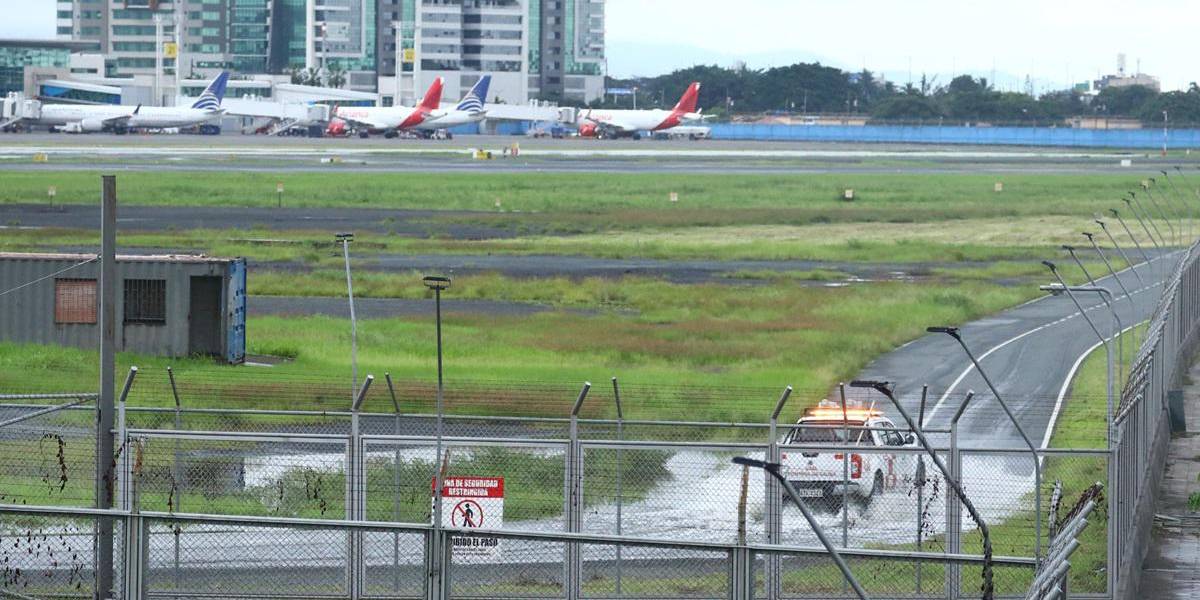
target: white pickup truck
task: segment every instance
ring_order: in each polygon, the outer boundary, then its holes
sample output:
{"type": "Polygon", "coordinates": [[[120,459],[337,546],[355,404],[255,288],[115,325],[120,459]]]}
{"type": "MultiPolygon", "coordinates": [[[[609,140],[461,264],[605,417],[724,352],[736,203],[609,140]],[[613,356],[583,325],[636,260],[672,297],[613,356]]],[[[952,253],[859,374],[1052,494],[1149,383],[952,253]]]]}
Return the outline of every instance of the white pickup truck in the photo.
{"type": "Polygon", "coordinates": [[[801,498],[817,500],[818,507],[839,510],[844,497],[865,507],[886,490],[893,489],[910,480],[916,469],[917,455],[910,452],[888,452],[887,448],[914,445],[912,434],[902,435],[893,422],[876,409],[853,405],[847,406],[844,414],[840,404],[825,401],[813,408],[808,409],[793,428],[785,435],[781,449],[782,473],[797,491],[801,498]],[[861,448],[861,452],[850,451],[848,461],[842,449],[821,450],[822,446],[861,448]]]}

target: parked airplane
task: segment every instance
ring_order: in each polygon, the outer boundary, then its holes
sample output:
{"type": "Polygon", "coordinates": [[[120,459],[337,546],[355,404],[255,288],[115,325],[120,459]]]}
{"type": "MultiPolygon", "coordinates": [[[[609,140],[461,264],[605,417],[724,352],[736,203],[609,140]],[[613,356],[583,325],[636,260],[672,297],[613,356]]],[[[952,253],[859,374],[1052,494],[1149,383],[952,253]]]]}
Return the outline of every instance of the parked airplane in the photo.
{"type": "Polygon", "coordinates": [[[400,130],[412,129],[428,121],[438,120],[445,116],[447,112],[439,110],[444,81],[442,77],[437,77],[429,88],[420,104],[415,107],[394,106],[390,107],[338,107],[333,110],[333,117],[326,132],[332,135],[341,135],[347,132],[348,126],[358,129],[360,137],[368,137],[370,133],[383,133],[385,137],[395,138],[400,130]]]}
{"type": "Polygon", "coordinates": [[[42,104],[40,118],[31,121],[37,124],[61,127],[64,131],[76,133],[110,131],[120,133],[137,129],[154,129],[186,127],[204,124],[218,118],[224,114],[221,104],[225,94],[229,73],[223,71],[211,82],[196,101],[189,107],[164,107],[92,105],[42,104]]]}
{"type": "Polygon", "coordinates": [[[473,86],[453,110],[446,111],[444,115],[434,120],[429,120],[415,125],[413,129],[430,130],[442,129],[482,121],[487,115],[485,104],[491,80],[491,75],[484,75],[473,86]]]}
{"type": "Polygon", "coordinates": [[[703,121],[704,117],[696,108],[701,83],[695,82],[690,85],[672,111],[659,109],[647,110],[589,110],[582,114],[579,120],[578,129],[580,136],[604,138],[631,137],[639,140],[642,132],[653,132],[665,130],[687,123],[703,121]]]}

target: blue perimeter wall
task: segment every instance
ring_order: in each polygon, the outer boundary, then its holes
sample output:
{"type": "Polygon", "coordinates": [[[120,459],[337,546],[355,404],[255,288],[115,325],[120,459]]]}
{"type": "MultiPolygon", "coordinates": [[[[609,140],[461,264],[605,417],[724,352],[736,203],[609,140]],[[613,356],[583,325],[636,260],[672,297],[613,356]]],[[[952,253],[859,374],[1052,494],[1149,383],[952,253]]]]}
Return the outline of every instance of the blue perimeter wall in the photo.
{"type": "MultiPolygon", "coordinates": [[[[1010,127],[916,126],[844,126],[729,124],[710,124],[713,139],[738,140],[900,143],[993,146],[997,145],[1131,149],[1161,149],[1163,144],[1163,130],[1147,129],[1140,130],[1010,127]]],[[[1167,144],[1170,149],[1200,149],[1200,129],[1175,129],[1168,132],[1167,144]]],[[[531,124],[524,122],[500,122],[495,129],[498,135],[523,135],[531,124]]],[[[470,135],[478,132],[478,126],[473,124],[450,129],[455,135],[470,135]]]]}
{"type": "MultiPolygon", "coordinates": [[[[920,144],[1003,145],[1065,147],[1084,147],[1157,149],[1163,147],[1163,130],[1144,129],[1140,130],[1010,127],[912,126],[830,126],[727,124],[711,124],[713,139],[800,141],[911,143],[920,144]]],[[[1168,131],[1167,146],[1174,149],[1200,148],[1200,129],[1177,129],[1168,131]]]]}

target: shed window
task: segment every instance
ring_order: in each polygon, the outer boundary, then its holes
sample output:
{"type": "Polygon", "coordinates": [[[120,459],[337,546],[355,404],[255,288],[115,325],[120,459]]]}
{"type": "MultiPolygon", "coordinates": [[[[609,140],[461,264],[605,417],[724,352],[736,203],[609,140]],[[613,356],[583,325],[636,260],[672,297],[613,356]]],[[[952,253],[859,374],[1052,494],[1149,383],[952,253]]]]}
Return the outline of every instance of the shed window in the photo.
{"type": "Polygon", "coordinates": [[[166,323],[166,280],[124,279],[124,323],[129,324],[154,324],[161,325],[166,323]]]}
{"type": "Polygon", "coordinates": [[[56,279],[55,284],[55,322],[59,324],[95,324],[97,320],[97,302],[96,279],[56,279]]]}

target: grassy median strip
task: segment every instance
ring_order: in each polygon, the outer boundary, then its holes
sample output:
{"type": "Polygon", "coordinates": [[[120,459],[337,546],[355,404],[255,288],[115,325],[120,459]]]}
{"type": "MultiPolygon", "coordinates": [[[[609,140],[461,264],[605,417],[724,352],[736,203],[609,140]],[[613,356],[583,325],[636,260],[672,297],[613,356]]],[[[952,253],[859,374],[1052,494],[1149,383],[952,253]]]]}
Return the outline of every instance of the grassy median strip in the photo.
{"type": "MultiPolygon", "coordinates": [[[[530,280],[484,275],[456,279],[453,297],[541,303],[556,307],[591,308],[584,312],[556,310],[525,316],[448,312],[445,318],[446,378],[517,383],[602,381],[615,374],[630,384],[721,387],[791,385],[817,400],[837,382],[851,377],[876,356],[922,334],[929,323],[963,323],[1024,301],[1038,293],[1033,287],[1005,287],[979,283],[912,285],[892,281],[844,288],[810,287],[797,282],[766,286],[684,285],[643,278],[569,280],[556,278],[530,280]]],[[[345,319],[319,316],[253,316],[248,323],[249,351],[295,356],[295,361],[273,368],[273,380],[288,374],[337,380],[349,374],[349,327],[345,319]]],[[[431,314],[427,317],[403,317],[366,320],[359,324],[359,373],[391,373],[397,380],[428,380],[434,370],[435,345],[431,314]]],[[[0,343],[0,361],[9,389],[91,389],[96,378],[94,351],[0,343]]],[[[636,418],[675,418],[761,421],[775,398],[765,397],[738,403],[701,399],[688,406],[631,404],[627,411],[636,418]]],[[[119,364],[158,368],[173,363],[179,376],[217,380],[230,388],[254,384],[257,368],[224,366],[201,360],[172,359],[122,354],[119,364]]],[[[563,417],[569,397],[550,406],[496,406],[484,398],[455,405],[452,410],[469,414],[495,414],[502,410],[563,417]]],[[[378,285],[399,296],[425,297],[418,283],[362,279],[359,284],[364,291],[378,285]]],[[[279,408],[278,399],[266,393],[261,399],[245,398],[239,407],[279,408]]],[[[303,408],[345,408],[345,398],[308,400],[303,408]]],[[[196,398],[195,402],[222,404],[223,398],[196,398]]],[[[168,395],[152,400],[164,406],[171,401],[168,395]]]]}
{"type": "MultiPolygon", "coordinates": [[[[959,218],[1033,214],[1090,215],[1097,198],[1117,198],[1135,182],[1130,175],[964,174],[794,174],[763,175],[632,173],[615,177],[606,173],[428,173],[228,172],[219,177],[198,176],[188,171],[121,172],[117,182],[123,204],[198,206],[276,206],[276,183],[285,183],[284,206],[306,206],[483,211],[495,211],[498,200],[504,210],[594,212],[600,209],[686,208],[691,209],[798,209],[795,222],[831,222],[861,220],[922,222],[959,218]],[[842,200],[844,189],[855,189],[856,201],[842,200]],[[1004,182],[1005,192],[995,193],[994,183],[1004,182]],[[668,202],[671,191],[679,195],[678,204],[668,202]]],[[[0,202],[46,202],[47,186],[57,186],[56,203],[96,203],[100,171],[43,171],[6,173],[0,202]]],[[[643,215],[632,213],[628,220],[639,220],[643,215]]]]}

